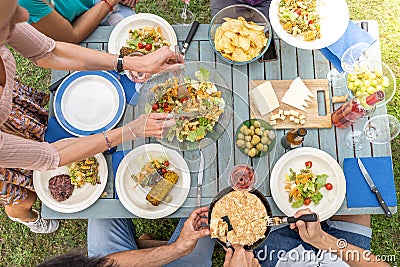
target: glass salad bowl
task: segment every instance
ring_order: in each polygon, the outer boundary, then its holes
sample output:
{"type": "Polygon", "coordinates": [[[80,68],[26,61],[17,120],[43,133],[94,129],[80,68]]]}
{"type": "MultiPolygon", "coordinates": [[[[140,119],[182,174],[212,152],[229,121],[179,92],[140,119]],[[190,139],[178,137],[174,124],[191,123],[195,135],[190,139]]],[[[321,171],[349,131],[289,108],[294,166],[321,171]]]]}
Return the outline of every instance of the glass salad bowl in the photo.
{"type": "Polygon", "coordinates": [[[163,145],[178,150],[198,150],[214,142],[219,139],[232,119],[233,112],[232,103],[232,90],[228,88],[227,83],[218,70],[212,67],[215,63],[195,62],[186,62],[184,68],[180,69],[173,69],[154,75],[147,81],[143,84],[139,98],[138,104],[135,109],[135,115],[153,112],[174,114],[177,125],[169,130],[165,138],[157,140],[163,145]],[[191,91],[192,95],[186,95],[180,93],[187,92],[187,87],[191,91]],[[177,96],[172,97],[174,90],[178,90],[177,96]]]}

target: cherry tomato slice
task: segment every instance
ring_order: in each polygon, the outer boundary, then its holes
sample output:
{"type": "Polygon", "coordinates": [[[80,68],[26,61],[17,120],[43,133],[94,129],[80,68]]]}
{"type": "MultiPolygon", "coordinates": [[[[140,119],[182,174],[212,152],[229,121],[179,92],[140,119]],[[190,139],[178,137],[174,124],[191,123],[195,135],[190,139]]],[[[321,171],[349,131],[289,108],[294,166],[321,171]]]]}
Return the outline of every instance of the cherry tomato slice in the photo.
{"type": "Polygon", "coordinates": [[[171,112],[171,108],[167,107],[165,109],[164,107],[164,112],[168,113],[171,112]]]}
{"type": "Polygon", "coordinates": [[[305,198],[303,204],[305,205],[309,205],[311,203],[311,199],[310,198],[306,198],[306,200],[305,198]]]}
{"type": "Polygon", "coordinates": [[[311,161],[307,161],[306,163],[305,161],[305,165],[307,169],[310,169],[312,166],[312,162],[311,161]]]}
{"type": "Polygon", "coordinates": [[[179,101],[184,102],[188,100],[188,98],[186,97],[184,97],[179,101]]]}
{"type": "Polygon", "coordinates": [[[163,108],[165,108],[169,107],[169,105],[166,101],[164,104],[163,102],[163,108]]]}
{"type": "Polygon", "coordinates": [[[332,190],[333,189],[333,185],[330,183],[326,183],[325,187],[326,187],[327,190],[332,190]]]}
{"type": "Polygon", "coordinates": [[[165,161],[164,164],[164,166],[168,167],[169,165],[169,161],[165,161]]]}
{"type": "Polygon", "coordinates": [[[161,170],[164,175],[167,171],[165,168],[162,168],[161,170]]]}
{"type": "Polygon", "coordinates": [[[309,20],[308,24],[313,24],[314,22],[314,20],[309,20]]]}
{"type": "Polygon", "coordinates": [[[296,13],[300,16],[301,14],[301,9],[299,8],[297,8],[293,11],[296,13]]]}
{"type": "Polygon", "coordinates": [[[139,49],[142,49],[146,46],[142,43],[138,43],[138,45],[137,45],[139,49]]]}
{"type": "Polygon", "coordinates": [[[145,50],[150,51],[152,48],[152,44],[146,44],[145,46],[145,50]]]}
{"type": "Polygon", "coordinates": [[[158,109],[159,107],[157,103],[154,103],[152,107],[153,111],[159,110],[158,109]]]}

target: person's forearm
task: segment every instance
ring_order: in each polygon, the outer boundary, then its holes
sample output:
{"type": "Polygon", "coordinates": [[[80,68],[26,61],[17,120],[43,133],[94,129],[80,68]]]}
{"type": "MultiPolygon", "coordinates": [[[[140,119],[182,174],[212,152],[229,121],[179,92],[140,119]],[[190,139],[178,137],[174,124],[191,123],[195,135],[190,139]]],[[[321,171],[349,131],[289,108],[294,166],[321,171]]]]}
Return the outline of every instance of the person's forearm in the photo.
{"type": "MultiPolygon", "coordinates": [[[[85,137],[69,139],[58,141],[51,145],[55,147],[59,154],[60,159],[59,166],[63,166],[86,158],[88,157],[104,151],[108,149],[107,143],[103,134],[103,133],[85,137]]],[[[123,136],[130,136],[130,133],[128,132],[126,127],[123,127],[106,132],[106,134],[108,139],[110,143],[110,147],[113,147],[124,142],[131,140],[123,140],[123,136]]]]}
{"type": "MultiPolygon", "coordinates": [[[[115,55],[86,48],[77,45],[61,42],[57,42],[54,50],[50,52],[50,55],[42,59],[37,60],[39,67],[62,70],[111,70],[115,68],[115,55]]],[[[132,70],[140,70],[143,64],[141,62],[139,57],[127,57],[124,61],[124,68],[132,70]]]]}
{"type": "MultiPolygon", "coordinates": [[[[104,0],[97,4],[85,12],[80,16],[72,22],[72,34],[71,38],[65,39],[66,42],[79,43],[90,34],[91,34],[110,11],[109,7],[104,0]]],[[[114,7],[119,1],[117,0],[107,0],[114,7]]]]}
{"type": "Polygon", "coordinates": [[[186,255],[182,250],[181,252],[174,242],[173,244],[162,246],[155,248],[132,250],[115,253],[107,256],[107,258],[114,260],[115,264],[120,267],[128,267],[132,266],[139,267],[155,267],[162,266],[173,261],[178,259],[186,255]]]}
{"type": "Polygon", "coordinates": [[[340,240],[333,236],[326,233],[323,239],[310,245],[322,250],[328,251],[340,257],[344,261],[348,264],[353,267],[366,267],[370,266],[378,267],[391,266],[385,262],[379,260],[376,256],[369,252],[363,249],[348,243],[345,245],[339,247],[339,242],[340,240]]]}

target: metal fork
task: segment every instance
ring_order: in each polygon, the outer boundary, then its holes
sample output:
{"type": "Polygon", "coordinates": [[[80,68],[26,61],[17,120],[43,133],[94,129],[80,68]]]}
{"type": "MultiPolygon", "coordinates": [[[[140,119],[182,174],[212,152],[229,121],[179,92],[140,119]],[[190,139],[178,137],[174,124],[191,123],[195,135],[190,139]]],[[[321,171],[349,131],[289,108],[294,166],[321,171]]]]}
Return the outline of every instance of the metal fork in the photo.
{"type": "MultiPolygon", "coordinates": [[[[315,214],[307,214],[305,215],[301,215],[301,216],[297,218],[291,217],[281,217],[283,218],[277,217],[269,217],[266,219],[267,223],[267,226],[275,226],[286,223],[295,223],[300,220],[306,222],[317,222],[318,220],[318,216],[315,214]]],[[[265,218],[263,218],[259,220],[263,220],[265,218]]]]}

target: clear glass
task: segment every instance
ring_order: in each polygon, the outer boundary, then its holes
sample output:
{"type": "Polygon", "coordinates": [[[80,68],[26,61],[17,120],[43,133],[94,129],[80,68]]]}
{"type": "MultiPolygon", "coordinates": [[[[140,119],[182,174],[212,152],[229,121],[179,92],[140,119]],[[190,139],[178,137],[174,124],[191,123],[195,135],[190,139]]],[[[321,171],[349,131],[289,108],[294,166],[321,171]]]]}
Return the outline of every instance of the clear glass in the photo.
{"type": "Polygon", "coordinates": [[[242,190],[251,191],[256,183],[257,179],[256,173],[252,166],[247,165],[243,164],[244,165],[235,165],[231,172],[229,184],[233,189],[238,190],[242,190]]]}
{"type": "Polygon", "coordinates": [[[400,124],[397,118],[391,115],[386,114],[382,115],[376,116],[368,120],[365,124],[363,130],[356,129],[348,131],[345,136],[345,144],[350,148],[354,150],[360,150],[366,147],[370,142],[376,144],[385,144],[393,140],[400,132],[400,124]]]}
{"type": "Polygon", "coordinates": [[[345,80],[345,74],[344,72],[340,72],[335,68],[336,69],[331,69],[327,74],[327,78],[329,86],[331,86],[335,89],[341,89],[346,87],[345,80]]]}
{"type": "Polygon", "coordinates": [[[184,8],[180,8],[176,9],[173,13],[173,20],[175,24],[182,25],[190,25],[194,22],[195,18],[194,14],[189,10],[188,9],[188,4],[185,0],[184,8]]]}
{"type": "Polygon", "coordinates": [[[346,50],[343,54],[341,58],[341,66],[344,71],[350,73],[357,73],[361,70],[360,65],[363,62],[368,60],[368,50],[371,45],[370,44],[361,42],[353,45],[346,50]]]}

